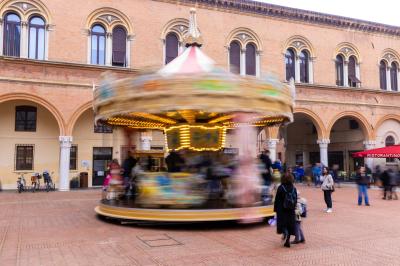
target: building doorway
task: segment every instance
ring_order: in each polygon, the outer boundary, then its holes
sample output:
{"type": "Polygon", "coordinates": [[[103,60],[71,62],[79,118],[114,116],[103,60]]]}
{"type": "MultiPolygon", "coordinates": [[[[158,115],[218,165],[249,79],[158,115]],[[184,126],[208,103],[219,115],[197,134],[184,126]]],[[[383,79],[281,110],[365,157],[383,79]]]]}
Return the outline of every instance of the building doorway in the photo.
{"type": "Polygon", "coordinates": [[[93,169],[92,182],[92,186],[101,186],[107,173],[107,167],[109,163],[110,163],[112,159],[113,151],[112,147],[94,147],[93,150],[93,169]]]}

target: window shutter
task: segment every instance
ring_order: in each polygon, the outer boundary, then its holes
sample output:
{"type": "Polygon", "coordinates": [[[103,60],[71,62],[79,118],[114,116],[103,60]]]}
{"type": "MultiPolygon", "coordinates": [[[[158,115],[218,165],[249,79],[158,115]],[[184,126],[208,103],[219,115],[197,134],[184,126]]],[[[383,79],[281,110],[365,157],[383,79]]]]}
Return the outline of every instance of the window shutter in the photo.
{"type": "Polygon", "coordinates": [[[127,37],[126,32],[122,27],[117,27],[113,29],[113,33],[112,50],[113,50],[112,55],[112,64],[114,65],[125,66],[126,64],[126,41],[127,37]]]}
{"type": "Polygon", "coordinates": [[[241,50],[240,45],[236,42],[232,42],[230,45],[229,55],[230,61],[230,71],[235,74],[240,74],[240,56],[241,50]]]}
{"type": "Polygon", "coordinates": [[[165,49],[166,55],[165,60],[165,64],[167,64],[173,60],[178,56],[179,48],[179,42],[177,36],[173,33],[169,33],[166,37],[166,45],[165,49]]]}
{"type": "Polygon", "coordinates": [[[248,44],[246,47],[246,75],[251,75],[255,76],[256,74],[256,49],[254,45],[252,44],[248,44]]]}

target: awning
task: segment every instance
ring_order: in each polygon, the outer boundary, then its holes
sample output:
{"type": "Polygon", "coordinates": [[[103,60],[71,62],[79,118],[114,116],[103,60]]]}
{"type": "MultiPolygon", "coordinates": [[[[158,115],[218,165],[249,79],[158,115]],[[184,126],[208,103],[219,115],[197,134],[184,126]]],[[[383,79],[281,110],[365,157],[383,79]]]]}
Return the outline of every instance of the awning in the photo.
{"type": "Polygon", "coordinates": [[[360,158],[364,157],[371,158],[400,158],[400,145],[392,145],[394,146],[389,146],[381,148],[373,149],[357,152],[352,154],[352,157],[356,157],[360,158]]]}

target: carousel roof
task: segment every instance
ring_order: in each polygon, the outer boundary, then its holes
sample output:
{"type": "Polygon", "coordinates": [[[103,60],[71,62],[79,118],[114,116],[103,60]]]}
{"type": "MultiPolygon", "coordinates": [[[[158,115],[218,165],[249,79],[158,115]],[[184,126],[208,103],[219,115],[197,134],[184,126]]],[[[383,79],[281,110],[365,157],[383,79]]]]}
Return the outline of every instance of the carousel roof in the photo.
{"type": "Polygon", "coordinates": [[[204,53],[200,48],[203,42],[197,26],[195,9],[191,9],[188,35],[185,38],[186,48],[183,53],[158,71],[132,78],[117,80],[111,77],[106,77],[94,92],[94,108],[96,116],[96,121],[102,120],[112,125],[126,126],[136,128],[164,128],[184,123],[195,124],[197,123],[235,127],[235,113],[241,112],[254,114],[253,118],[249,123],[260,126],[283,123],[293,120],[294,87],[281,82],[273,76],[269,75],[262,78],[235,75],[216,66],[215,62],[204,53]]]}

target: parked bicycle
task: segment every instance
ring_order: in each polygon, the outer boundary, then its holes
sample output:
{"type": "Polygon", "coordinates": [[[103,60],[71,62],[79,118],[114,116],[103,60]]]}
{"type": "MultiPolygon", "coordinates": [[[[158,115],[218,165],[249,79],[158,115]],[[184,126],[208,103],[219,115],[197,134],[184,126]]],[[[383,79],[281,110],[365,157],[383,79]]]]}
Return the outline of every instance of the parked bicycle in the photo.
{"type": "Polygon", "coordinates": [[[24,175],[25,174],[27,173],[21,173],[17,180],[17,185],[18,193],[20,193],[24,191],[26,187],[26,181],[24,175]]]}
{"type": "Polygon", "coordinates": [[[52,180],[52,177],[51,177],[54,173],[53,171],[50,176],[49,172],[46,169],[43,173],[43,177],[45,186],[46,192],[49,192],[51,190],[55,190],[55,185],[52,180]]]}

